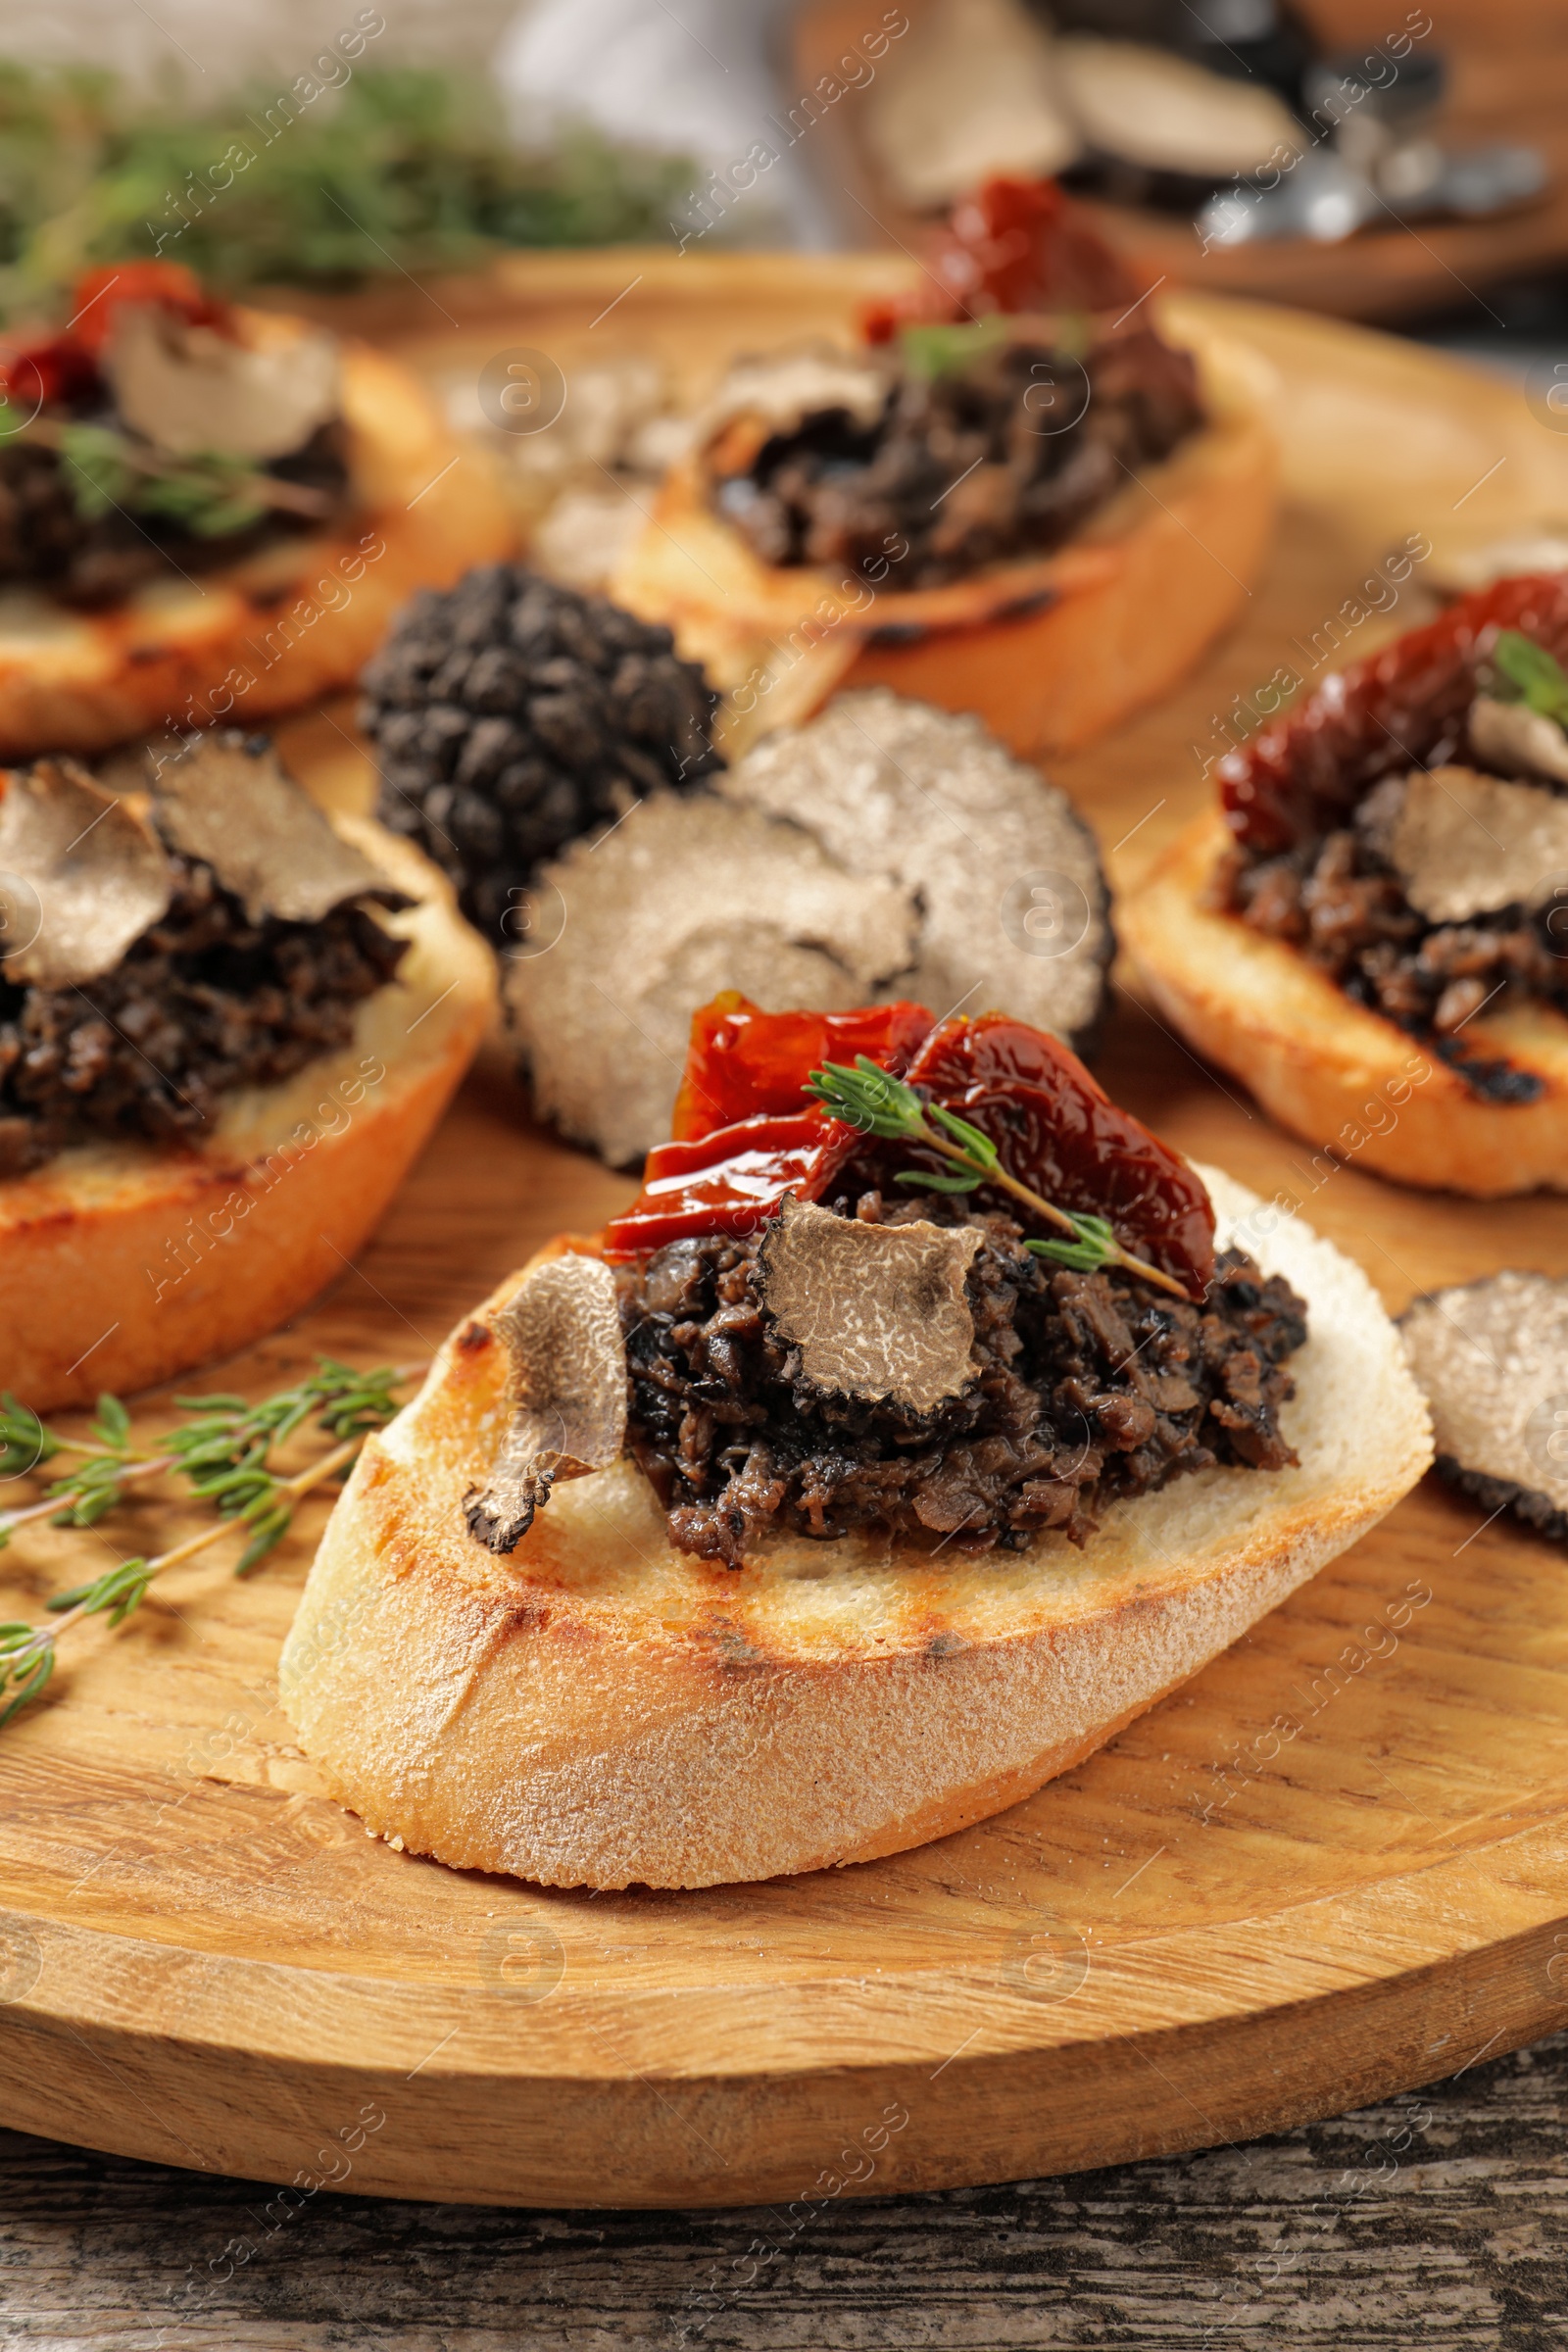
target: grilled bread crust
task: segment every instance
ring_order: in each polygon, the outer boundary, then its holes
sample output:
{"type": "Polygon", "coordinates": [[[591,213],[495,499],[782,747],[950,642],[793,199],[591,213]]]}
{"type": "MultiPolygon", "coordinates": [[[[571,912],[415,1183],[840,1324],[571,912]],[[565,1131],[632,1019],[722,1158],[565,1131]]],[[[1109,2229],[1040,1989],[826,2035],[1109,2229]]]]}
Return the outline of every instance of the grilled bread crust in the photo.
{"type": "Polygon", "coordinates": [[[620,567],[609,593],[642,617],[671,626],[683,656],[702,661],[727,699],[719,723],[726,749],[736,753],[761,732],[805,720],[837,687],[881,685],[949,710],[970,711],[1020,754],[1073,751],[1164,695],[1237,614],[1261,567],[1274,528],[1279,451],[1265,415],[1275,378],[1266,361],[1248,347],[1183,321],[1177,338],[1197,356],[1209,422],[1163,464],[1146,468],[1056,554],[993,567],[940,589],[900,590],[896,559],[877,587],[834,570],[767,566],[706,502],[692,462],[671,470],[649,521],[620,567]]]}
{"type": "MultiPolygon", "coordinates": [[[[417,586],[448,586],[472,565],[511,556],[516,533],[484,452],[454,440],[422,387],[405,368],[364,344],[341,344],[341,381],[354,512],[327,530],[287,536],[239,564],[192,578],[177,572],[102,612],[80,612],[29,588],[0,591],[0,759],[21,760],[49,750],[90,754],[165,725],[251,724],[351,685],[399,609],[417,586]]],[[[251,341],[275,345],[301,333],[300,320],[249,311],[243,315],[251,341]]]]}
{"type": "Polygon", "coordinates": [[[412,943],[395,979],[360,1006],[352,1042],[276,1085],[229,1096],[218,1125],[191,1148],[97,1141],[66,1151],[27,1176],[0,1182],[0,1385],[39,1411],[85,1401],[105,1390],[128,1394],[235,1351],[280,1324],[340,1273],[374,1226],[462,1078],[487,1025],[495,991],[493,957],[460,916],[446,879],[416,850],[368,820],[335,816],[331,821],[417,904],[384,919],[412,943]]]}
{"type": "Polygon", "coordinates": [[[1386,1018],[1358,1004],[1293,948],[1207,904],[1216,864],[1230,838],[1216,809],[1187,828],[1139,888],[1117,900],[1117,930],[1159,1008],[1198,1050],[1242,1080],[1274,1118],[1312,1145],[1399,1182],[1488,1199],[1542,1189],[1568,1190],[1568,1019],[1538,1001],[1478,1016],[1465,1026],[1472,1053],[1500,1055],[1544,1079],[1544,1090],[1532,1103],[1486,1103],[1427,1047],[1386,1018]]]}
{"type": "Polygon", "coordinates": [[[925,1842],[998,1812],[1079,1761],[1190,1676],[1390,1510],[1431,1463],[1430,1426],[1396,1335],[1362,1273],[1328,1244],[1219,1174],[1205,1172],[1221,1221],[1308,1299],[1312,1327],[1284,1422],[1301,1462],[1278,1474],[1216,1468],[1108,1510],[1084,1552],[1049,1536],[1024,1554],[968,1558],[854,1537],[829,1544],[790,1539],[737,1573],[674,1552],[650,1487],[627,1462],[560,1487],[513,1555],[496,1559],[466,1534],[462,1497],[484,1479],[504,1422],[502,1350],[489,1326],[519,1274],[452,1336],[418,1398],[365,1450],[325,1533],[279,1667],[281,1695],[329,1790],[385,1838],[447,1862],[563,1886],[695,1887],[863,1861],[925,1842]]]}

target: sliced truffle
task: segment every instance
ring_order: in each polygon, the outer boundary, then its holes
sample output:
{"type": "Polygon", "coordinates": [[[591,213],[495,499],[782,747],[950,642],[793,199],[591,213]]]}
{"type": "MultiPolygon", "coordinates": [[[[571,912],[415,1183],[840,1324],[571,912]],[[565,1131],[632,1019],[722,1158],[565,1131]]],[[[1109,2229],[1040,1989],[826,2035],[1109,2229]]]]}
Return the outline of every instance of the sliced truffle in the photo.
{"type": "Polygon", "coordinates": [[[1439,1472],[1493,1512],[1507,1506],[1521,1521],[1555,1541],[1568,1541],[1568,1280],[1509,1268],[1485,1279],[1416,1299],[1399,1320],[1411,1371],[1431,1405],[1439,1472]]]}
{"type": "Polygon", "coordinates": [[[906,991],[898,984],[916,955],[921,913],[915,890],[891,876],[850,871],[807,829],[702,795],[689,799],[662,793],[636,808],[612,832],[545,869],[538,888],[553,908],[554,946],[512,962],[504,979],[514,1032],[529,1068],[538,1112],[616,1164],[629,1164],[667,1137],[693,1008],[731,987],[773,1009],[842,1009],[906,991]]]}
{"type": "Polygon", "coordinates": [[[626,1424],[626,1362],[613,1275],[598,1258],[569,1254],[548,1260],[531,1273],[496,1318],[495,1329],[508,1347],[510,1422],[484,1491],[469,1490],[463,1506],[471,1535],[497,1554],[510,1552],[527,1531],[558,1478],[573,1478],[612,1463],[621,1451],[626,1424]]]}
{"type": "Polygon", "coordinates": [[[959,1396],[973,1375],[974,1321],[965,1292],[966,1275],[984,1237],[978,1225],[944,1227],[922,1220],[889,1226],[846,1218],[788,1195],[760,1251],[762,1298],[782,1337],[799,1349],[802,1376],[819,1392],[896,1403],[917,1414],[930,1413],[943,1398],[959,1396]]]}
{"type": "Polygon", "coordinates": [[[624,1165],[665,1140],[692,1010],[721,989],[735,988],[767,1009],[835,1009],[909,996],[940,1009],[999,1005],[1082,1047],[1100,1018],[1113,942],[1096,842],[1065,797],[1004,750],[973,717],[953,715],[877,689],[840,697],[819,719],[767,738],[708,791],[683,801],[662,794],[595,846],[581,845],[540,875],[554,946],[512,962],[503,982],[513,1028],[531,1074],[537,1112],[624,1165]]]}
{"type": "Polygon", "coordinates": [[[223,730],[195,736],[177,755],[148,760],[158,828],[176,850],[211,866],[219,882],[243,902],[249,920],[319,921],[335,907],[355,899],[389,895],[385,876],[362,852],[340,837],[313,799],[284,770],[269,738],[223,730]]]}
{"type": "Polygon", "coordinates": [[[891,878],[918,894],[923,913],[916,958],[897,991],[942,1009],[956,1005],[972,1012],[996,1005],[1081,1048],[1090,1041],[1102,1011],[1113,944],[1107,895],[1094,836],[1062,792],[1006,751],[973,715],[949,713],[879,688],[842,695],[808,726],[770,735],[713,786],[722,796],[807,828],[850,873],[891,878]]]}
{"type": "Polygon", "coordinates": [[[172,881],[169,858],[136,800],[106,791],[73,760],[62,758],[11,775],[0,798],[0,903],[7,937],[18,943],[5,957],[0,973],[6,980],[50,989],[76,987],[115,969],[134,940],[160,919],[171,904],[172,881]]]}
{"type": "Polygon", "coordinates": [[[102,363],[122,420],[158,448],[183,459],[215,452],[266,464],[299,451],[341,408],[336,338],[318,329],[269,337],[259,347],[185,320],[163,305],[119,304],[102,363]]]}
{"type": "Polygon", "coordinates": [[[1505,776],[1536,776],[1568,784],[1568,735],[1554,719],[1521,702],[1505,702],[1482,695],[1472,704],[1467,721],[1471,748],[1505,776]]]}
{"type": "Polygon", "coordinates": [[[720,466],[746,464],[768,437],[796,432],[808,418],[843,413],[857,428],[868,429],[878,422],[894,383],[894,370],[886,362],[864,354],[843,351],[825,342],[816,342],[737,362],[717,388],[697,425],[697,436],[711,446],[716,434],[725,437],[720,466]]]}
{"type": "Polygon", "coordinates": [[[1568,869],[1568,798],[1541,786],[1501,780],[1467,767],[1447,766],[1385,782],[1369,798],[1362,810],[1362,831],[1398,873],[1409,905],[1432,923],[1459,922],[1514,905],[1531,907],[1547,903],[1568,869]]]}

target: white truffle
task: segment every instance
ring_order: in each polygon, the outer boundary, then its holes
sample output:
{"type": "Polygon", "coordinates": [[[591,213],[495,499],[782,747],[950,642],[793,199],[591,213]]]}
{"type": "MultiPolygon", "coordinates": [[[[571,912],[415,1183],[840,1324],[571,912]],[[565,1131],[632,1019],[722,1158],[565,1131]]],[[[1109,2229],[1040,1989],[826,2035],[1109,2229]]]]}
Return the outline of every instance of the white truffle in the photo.
{"type": "Polygon", "coordinates": [[[548,952],[515,959],[504,977],[513,1027],[530,1071],[537,1111],[618,1165],[630,1164],[666,1137],[695,1007],[731,986],[774,1008],[845,1008],[876,998],[912,960],[919,916],[913,894],[886,876],[868,883],[845,871],[808,832],[704,795],[644,800],[598,844],[578,843],[540,877],[541,936],[558,935],[548,952]]]}
{"type": "Polygon", "coordinates": [[[349,899],[387,893],[386,878],[362,852],[340,837],[313,799],[284,771],[270,743],[229,730],[196,736],[174,755],[149,761],[159,828],[177,851],[210,864],[219,882],[242,901],[252,923],[268,915],[288,921],[317,922],[349,899]]]}
{"type": "Polygon", "coordinates": [[[851,873],[891,876],[919,895],[922,911],[917,955],[898,989],[936,1011],[1002,1009],[1073,1042],[1091,1030],[1100,1015],[1113,942],[1097,844],[1063,793],[1006,751],[977,720],[873,689],[840,696],[809,725],[768,736],[714,785],[723,796],[807,827],[851,873]]]}

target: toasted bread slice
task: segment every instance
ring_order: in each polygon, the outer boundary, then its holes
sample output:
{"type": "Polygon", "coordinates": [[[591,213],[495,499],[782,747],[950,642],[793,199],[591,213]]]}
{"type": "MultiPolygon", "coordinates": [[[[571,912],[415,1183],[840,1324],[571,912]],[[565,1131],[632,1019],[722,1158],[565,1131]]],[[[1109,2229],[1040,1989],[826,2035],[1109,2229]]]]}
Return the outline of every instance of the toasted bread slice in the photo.
{"type": "Polygon", "coordinates": [[[277,1085],[230,1095],[218,1125],[192,1149],[98,1140],[64,1152],[31,1174],[0,1183],[0,1384],[38,1410],[84,1401],[102,1391],[131,1392],[236,1350],[285,1320],[341,1271],[373,1227],[432,1129],[481,1040],[495,993],[494,958],[460,916],[447,882],[416,850],[367,819],[331,818],[416,905],[384,919],[412,943],[395,979],[361,1005],[352,1042],[277,1085]]]}
{"type": "Polygon", "coordinates": [[[901,1851],[989,1816],[1069,1768],[1197,1670],[1392,1508],[1431,1463],[1430,1426],[1396,1334],[1360,1270],[1296,1219],[1282,1218],[1229,1179],[1205,1171],[1221,1223],[1308,1299],[1311,1337],[1293,1362],[1298,1393],[1283,1418],[1300,1466],[1276,1473],[1216,1468],[1108,1510],[1085,1551],[1050,1535],[1024,1554],[968,1558],[853,1538],[829,1544],[792,1539],[734,1573],[672,1550],[652,1489],[626,1461],[560,1487],[515,1551],[498,1559],[467,1535],[462,1500],[485,1480],[504,1421],[502,1349],[486,1322],[523,1279],[515,1277],[449,1342],[418,1399],[368,1447],[329,1522],[280,1665],[280,1691],[303,1743],[334,1793],[386,1838],[445,1861],[559,1885],[694,1886],[811,1870],[901,1851]]]}
{"type": "MultiPolygon", "coordinates": [[[[402,367],[363,344],[341,344],[341,386],[355,512],[327,530],[288,536],[235,566],[190,578],[176,571],[104,612],[79,612],[30,588],[0,590],[0,759],[20,760],[45,750],[90,754],[168,724],[253,723],[353,683],[399,608],[419,585],[448,586],[471,566],[511,555],[516,535],[485,454],[453,439],[424,390],[402,367]]],[[[246,311],[249,339],[274,345],[301,332],[301,321],[246,311]]]]}
{"type": "Polygon", "coordinates": [[[1183,321],[1178,339],[1197,354],[1209,422],[1162,465],[1145,469],[1056,554],[996,566],[941,589],[901,590],[896,560],[878,586],[830,570],[767,566],[705,501],[691,461],[675,468],[608,592],[642,617],[670,625],[683,656],[701,661],[727,697],[719,721],[724,747],[734,755],[761,733],[808,718],[838,686],[880,686],[950,710],[975,712],[1014,752],[1072,751],[1165,694],[1235,616],[1257,575],[1273,531],[1279,456],[1265,414],[1274,379],[1266,362],[1248,347],[1183,321]]]}
{"type": "Polygon", "coordinates": [[[1390,1020],[1359,1005],[1291,947],[1207,905],[1208,890],[1228,835],[1217,810],[1188,827],[1143,884],[1117,903],[1117,929],[1157,1004],[1187,1039],[1217,1065],[1241,1078],[1271,1115],[1309,1143],[1404,1184],[1490,1198],[1544,1189],[1568,1190],[1568,1020],[1539,1001],[1476,1017],[1465,1028],[1471,1052],[1498,1054],[1544,1079],[1544,1091],[1531,1103],[1485,1103],[1432,1052],[1390,1020]]]}

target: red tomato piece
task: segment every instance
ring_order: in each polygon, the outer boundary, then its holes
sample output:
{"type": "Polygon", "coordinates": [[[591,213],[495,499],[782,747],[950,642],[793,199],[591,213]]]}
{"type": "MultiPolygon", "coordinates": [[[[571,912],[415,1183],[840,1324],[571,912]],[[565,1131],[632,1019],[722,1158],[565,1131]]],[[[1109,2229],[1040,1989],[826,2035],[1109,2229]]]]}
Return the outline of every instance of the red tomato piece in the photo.
{"type": "Polygon", "coordinates": [[[699,1138],[668,1143],[648,1155],[642,1195],[604,1231],[604,1253],[612,1262],[638,1256],[680,1239],[723,1232],[740,1238],[757,1232],[787,1193],[814,1200],[861,1144],[859,1133],[813,1106],[785,1115],[760,1115],[734,1122],[699,1138]]]}
{"type": "Polygon", "coordinates": [[[672,1138],[687,1142],[757,1114],[798,1112],[809,1073],[827,1059],[852,1065],[861,1054],[901,1076],[933,1024],[933,1015],[919,1004],[900,1003],[838,1014],[808,1011],[765,1013],[737,992],[727,990],[694,1014],[688,1056],[672,1118],[672,1138]]]}
{"type": "Polygon", "coordinates": [[[193,271],[181,265],[155,260],[111,264],[88,271],[77,281],[73,300],[73,323],[66,331],[94,361],[100,356],[111,334],[115,311],[123,303],[158,305],[173,310],[192,323],[219,323],[226,307],[210,297],[193,271]]]}
{"type": "MultiPolygon", "coordinates": [[[[1106,1217],[1122,1246],[1200,1294],[1214,1274],[1214,1214],[1205,1189],[1193,1169],[1135,1117],[1111,1102],[1075,1054],[1057,1039],[1001,1013],[950,1018],[931,1034],[907,1072],[907,1079],[988,1136],[1007,1173],[1063,1210],[1106,1217]]],[[[946,1173],[948,1163],[901,1145],[884,1147],[900,1154],[904,1165],[928,1163],[946,1173]]]]}
{"type": "Polygon", "coordinates": [[[1500,629],[1515,629],[1536,640],[1560,662],[1568,662],[1568,573],[1506,578],[1458,600],[1434,621],[1401,637],[1372,656],[1325,678],[1300,704],[1217,763],[1226,821],[1239,843],[1266,855],[1281,852],[1344,823],[1373,784],[1391,772],[1446,764],[1461,741],[1479,668],[1500,629]]]}
{"type": "Polygon", "coordinates": [[[890,341],[901,325],[912,321],[959,320],[988,314],[1015,315],[1061,311],[1105,312],[1137,302],[1149,284],[1104,238],[1087,211],[1051,179],[1024,180],[998,175],[958,202],[926,257],[927,274],[907,298],[868,306],[861,318],[862,332],[870,343],[890,341]]]}

